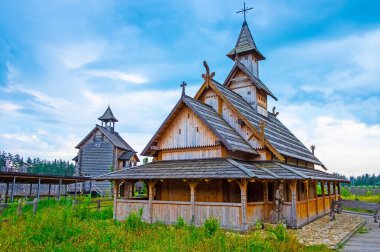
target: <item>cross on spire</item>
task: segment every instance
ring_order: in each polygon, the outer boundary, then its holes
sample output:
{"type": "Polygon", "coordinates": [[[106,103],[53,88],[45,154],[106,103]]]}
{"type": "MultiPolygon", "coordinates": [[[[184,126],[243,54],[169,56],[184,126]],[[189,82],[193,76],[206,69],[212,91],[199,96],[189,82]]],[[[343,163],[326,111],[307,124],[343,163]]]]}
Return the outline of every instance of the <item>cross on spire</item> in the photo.
{"type": "Polygon", "coordinates": [[[184,81],[183,80],[180,86],[182,87],[182,96],[185,95],[185,90],[187,83],[184,81]]]}
{"type": "Polygon", "coordinates": [[[248,7],[247,9],[244,1],[243,9],[239,11],[235,12],[238,13],[243,13],[244,17],[244,23],[246,20],[246,12],[248,12],[248,11],[253,9],[253,7],[248,7]]]}

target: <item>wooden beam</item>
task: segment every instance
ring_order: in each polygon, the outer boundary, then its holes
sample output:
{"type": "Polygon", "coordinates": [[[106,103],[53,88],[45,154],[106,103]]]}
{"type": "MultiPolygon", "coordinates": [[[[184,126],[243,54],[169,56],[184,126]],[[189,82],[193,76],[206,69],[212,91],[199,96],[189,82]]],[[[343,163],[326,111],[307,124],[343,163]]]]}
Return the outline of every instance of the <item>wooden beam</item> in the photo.
{"type": "Polygon", "coordinates": [[[321,188],[323,199],[323,206],[324,212],[326,212],[325,203],[325,185],[324,181],[321,181],[321,188]]]}
{"type": "Polygon", "coordinates": [[[15,186],[16,182],[16,178],[14,175],[12,185],[11,200],[12,204],[14,202],[14,198],[15,186]]]}
{"type": "Polygon", "coordinates": [[[195,210],[196,192],[196,188],[200,181],[198,180],[190,180],[188,182],[190,189],[190,198],[191,206],[190,211],[191,223],[189,224],[194,224],[196,220],[195,219],[195,210]]]}
{"type": "Polygon", "coordinates": [[[153,194],[154,189],[155,185],[158,181],[156,180],[149,180],[147,181],[148,187],[148,217],[149,223],[153,223],[153,210],[152,203],[154,195],[153,194]]]}
{"type": "Polygon", "coordinates": [[[268,180],[264,181],[264,204],[265,202],[264,209],[264,217],[265,221],[268,221],[269,220],[269,216],[267,215],[268,209],[268,199],[269,191],[268,184],[268,180]]]}
{"type": "Polygon", "coordinates": [[[38,179],[37,190],[37,200],[41,199],[40,198],[40,190],[41,178],[38,179]]]}

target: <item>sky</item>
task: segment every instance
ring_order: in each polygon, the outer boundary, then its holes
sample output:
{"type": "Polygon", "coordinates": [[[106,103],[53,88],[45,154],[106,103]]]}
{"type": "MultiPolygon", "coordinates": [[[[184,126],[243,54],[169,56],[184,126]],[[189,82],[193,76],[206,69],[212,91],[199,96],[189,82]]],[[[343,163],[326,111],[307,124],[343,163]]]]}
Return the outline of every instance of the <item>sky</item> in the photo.
{"type": "MultiPolygon", "coordinates": [[[[136,151],[141,152],[181,96],[180,82],[187,81],[187,95],[194,95],[202,84],[203,60],[207,61],[217,81],[223,82],[234,63],[226,55],[235,45],[244,17],[235,13],[243,7],[243,2],[229,0],[161,1],[70,1],[0,1],[0,131],[0,150],[22,155],[50,159],[72,159],[76,154],[75,147],[94,126],[109,104],[118,120],[116,129],[136,151]]],[[[247,6],[255,8],[247,14],[247,21],[257,46],[267,59],[260,63],[260,77],[277,97],[279,101],[269,100],[269,108],[275,106],[280,113],[278,117],[306,146],[316,145],[316,155],[326,166],[329,172],[337,172],[350,176],[365,173],[380,173],[380,26],[380,1],[308,0],[263,0],[246,2],[247,6]]]]}

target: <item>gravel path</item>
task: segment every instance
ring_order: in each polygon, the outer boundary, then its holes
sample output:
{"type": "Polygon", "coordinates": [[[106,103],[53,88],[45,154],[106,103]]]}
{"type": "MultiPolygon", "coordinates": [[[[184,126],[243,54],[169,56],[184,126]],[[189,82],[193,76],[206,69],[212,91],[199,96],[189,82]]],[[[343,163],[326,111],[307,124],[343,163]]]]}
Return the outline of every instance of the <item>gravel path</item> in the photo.
{"type": "Polygon", "coordinates": [[[337,220],[333,221],[330,221],[330,217],[327,215],[295,231],[296,235],[297,235],[299,240],[306,245],[310,245],[325,244],[332,248],[334,248],[363,222],[365,218],[359,215],[353,215],[345,213],[340,214],[335,214],[337,220]]]}
{"type": "Polygon", "coordinates": [[[380,230],[379,225],[378,223],[374,223],[373,218],[374,217],[366,216],[367,220],[368,218],[363,230],[366,232],[359,232],[357,233],[348,240],[345,245],[343,251],[348,252],[359,251],[363,252],[376,251],[380,251],[380,230]]]}

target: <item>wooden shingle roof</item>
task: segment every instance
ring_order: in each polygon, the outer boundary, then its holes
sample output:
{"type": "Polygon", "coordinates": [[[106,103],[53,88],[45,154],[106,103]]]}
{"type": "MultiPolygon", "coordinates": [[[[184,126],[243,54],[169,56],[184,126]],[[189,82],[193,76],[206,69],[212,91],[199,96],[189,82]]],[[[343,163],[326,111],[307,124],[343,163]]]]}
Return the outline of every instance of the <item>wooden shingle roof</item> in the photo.
{"type": "Polygon", "coordinates": [[[263,120],[266,124],[265,133],[265,137],[274,148],[281,154],[303,160],[319,165],[324,166],[311,152],[308,148],[305,147],[299,139],[276,118],[272,113],[268,113],[268,118],[260,114],[242,97],[228,88],[213,80],[212,82],[212,86],[218,89],[223,96],[258,130],[260,130],[259,123],[263,120]]]}
{"type": "Polygon", "coordinates": [[[348,182],[343,179],[319,170],[299,167],[272,161],[254,161],[248,162],[227,158],[210,158],[206,159],[197,159],[177,160],[157,161],[146,164],[127,168],[92,178],[98,180],[112,180],[133,179],[137,180],[144,179],[240,179],[244,178],[249,179],[253,179],[273,180],[277,179],[290,180],[313,180],[336,181],[348,182]]]}
{"type": "Polygon", "coordinates": [[[102,116],[98,118],[99,120],[107,122],[118,122],[118,120],[114,116],[111,109],[110,110],[110,106],[108,106],[108,107],[102,116]]]}
{"type": "Polygon", "coordinates": [[[254,85],[259,89],[261,89],[263,90],[270,96],[274,99],[277,100],[277,99],[274,95],[264,83],[258,78],[253,75],[240,61],[236,61],[234,65],[226,79],[223,85],[228,86],[228,84],[232,76],[237,70],[241,70],[249,79],[252,83],[254,85]]]}
{"type": "Polygon", "coordinates": [[[96,125],[93,130],[91,130],[89,134],[78,144],[75,148],[79,149],[81,145],[83,145],[93,134],[96,130],[100,130],[105,136],[107,138],[108,138],[111,143],[120,148],[126,150],[136,153],[133,149],[117,132],[108,130],[108,129],[99,125],[96,125]]]}
{"type": "Polygon", "coordinates": [[[257,48],[253,38],[246,21],[244,21],[237,41],[235,47],[226,55],[232,59],[236,58],[235,57],[235,54],[242,55],[252,52],[256,54],[259,61],[260,60],[264,60],[265,58],[257,48]]]}

